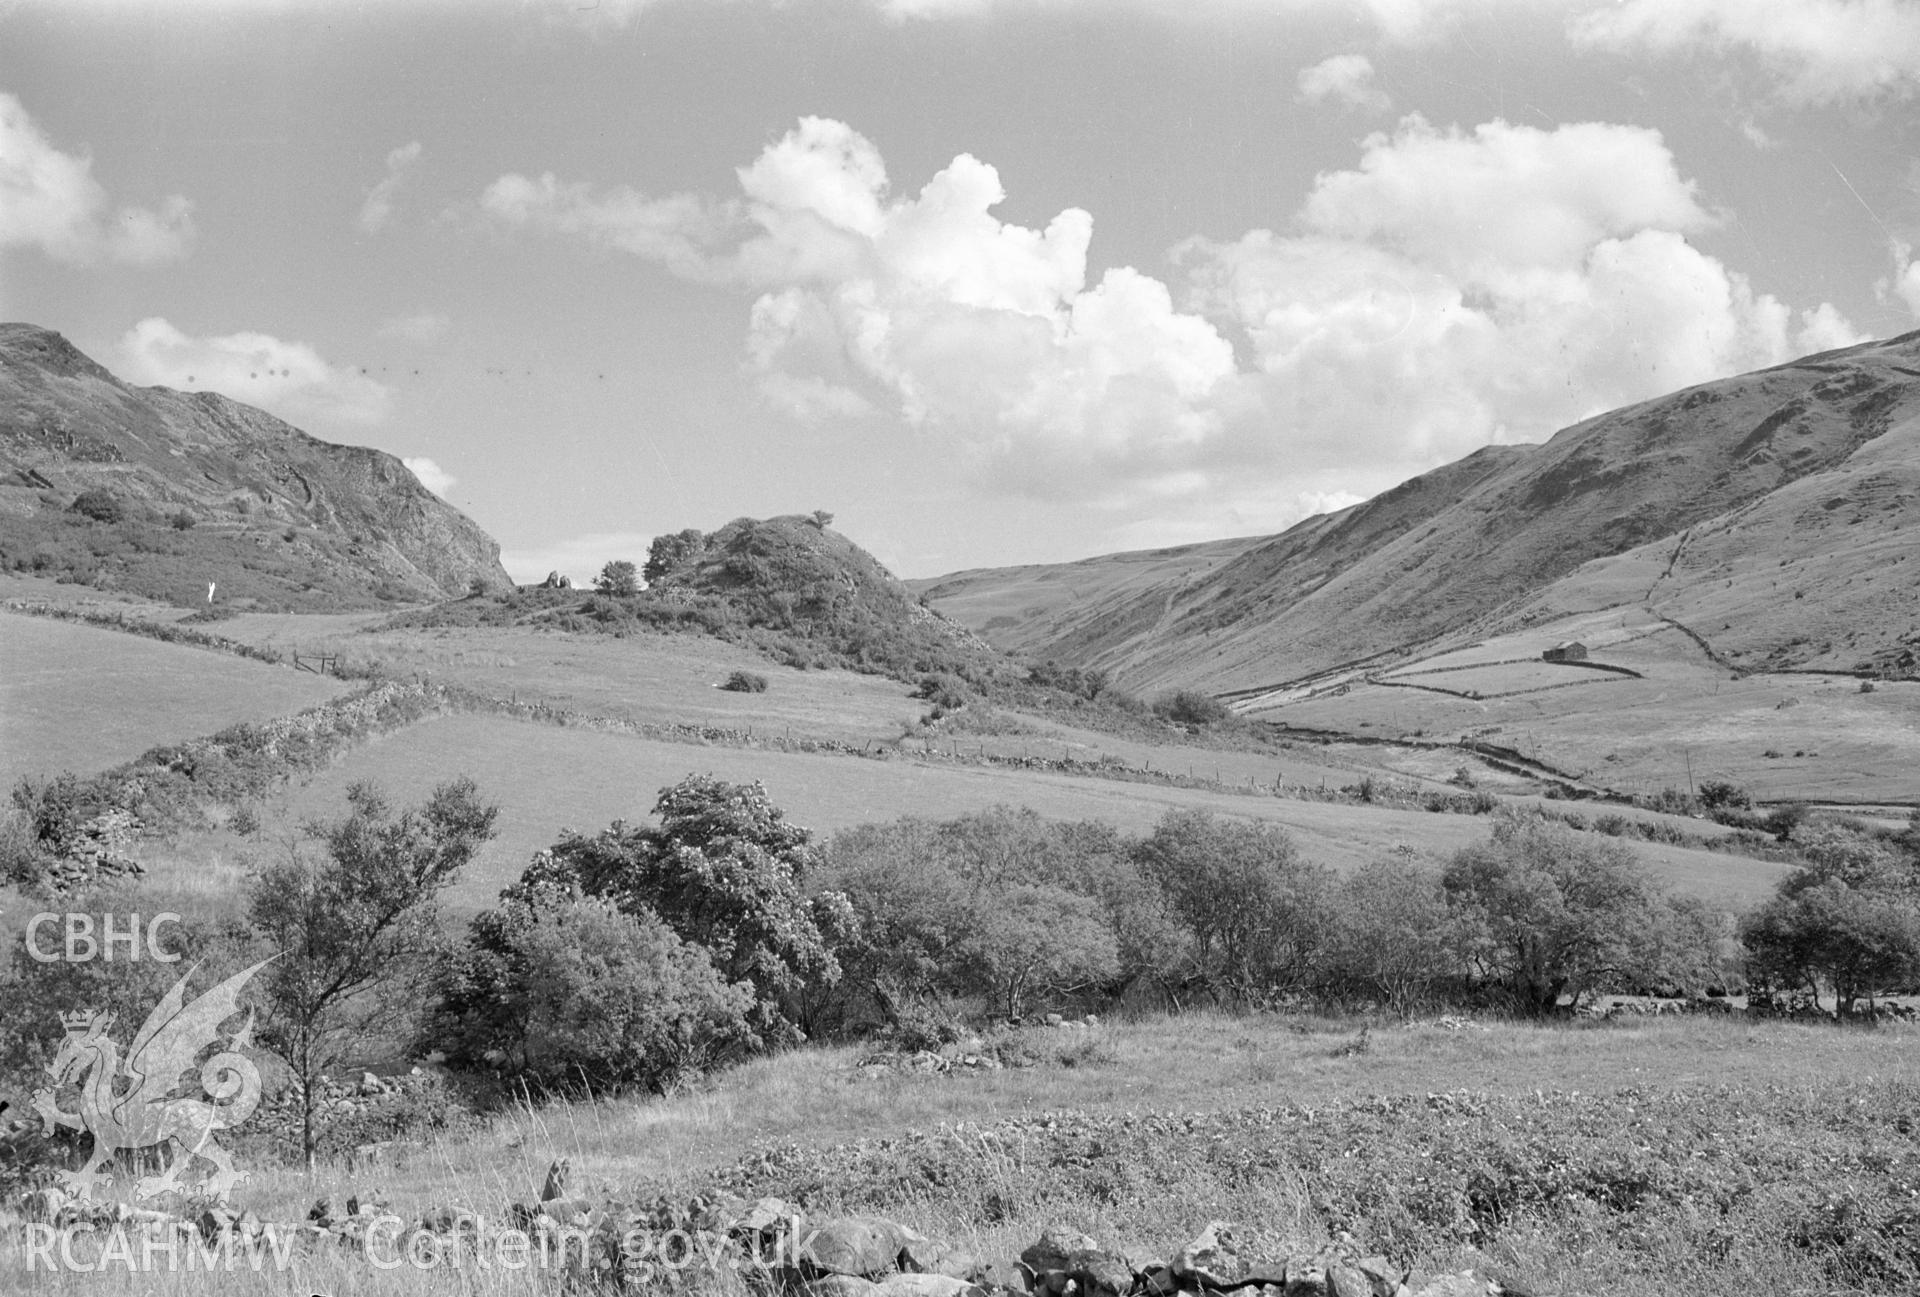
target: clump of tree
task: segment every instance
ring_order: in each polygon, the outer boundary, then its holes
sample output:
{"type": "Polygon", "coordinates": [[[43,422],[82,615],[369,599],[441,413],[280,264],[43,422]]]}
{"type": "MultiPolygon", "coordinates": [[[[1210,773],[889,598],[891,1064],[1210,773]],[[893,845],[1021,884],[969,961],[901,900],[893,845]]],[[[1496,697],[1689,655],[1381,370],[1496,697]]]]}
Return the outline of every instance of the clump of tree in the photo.
{"type": "Polygon", "coordinates": [[[659,794],[656,826],[618,823],[591,837],[572,833],[536,858],[497,908],[475,920],[464,955],[450,961],[442,973],[433,1037],[457,1059],[511,1067],[527,1082],[560,1087],[585,1079],[600,1085],[639,1083],[660,1089],[727,1056],[804,1039],[808,992],[839,980],[832,936],[844,927],[845,901],[831,893],[809,893],[805,883],[820,861],[809,830],[790,824],[758,783],[743,785],[691,775],[659,794]],[[571,994],[608,1006],[604,1015],[567,1010],[553,999],[571,994]],[[630,1056],[642,1046],[660,1051],[645,1059],[630,1056]],[[569,941],[590,953],[566,955],[569,941]]]}
{"type": "Polygon", "coordinates": [[[1596,990],[1704,985],[1713,967],[1718,931],[1714,915],[1692,898],[1672,898],[1652,880],[1630,849],[1615,839],[1591,836],[1538,817],[1513,815],[1496,824],[1489,842],[1458,851],[1440,878],[1465,939],[1464,951],[1475,974],[1504,988],[1518,1011],[1536,1016],[1555,1012],[1564,997],[1573,1005],[1596,990]]]}
{"type": "Polygon", "coordinates": [[[1220,817],[1194,810],[1170,811],[1137,850],[1144,873],[1158,883],[1187,932],[1180,984],[1232,1002],[1250,1003],[1278,994],[1311,990],[1316,980],[1332,918],[1333,875],[1326,867],[1304,860],[1286,831],[1268,824],[1220,817]]]}
{"type": "Polygon", "coordinates": [[[720,687],[724,690],[733,692],[756,693],[766,692],[769,680],[763,675],[742,669],[732,671],[720,687]]]}
{"type": "Polygon", "coordinates": [[[1871,1001],[1878,992],[1907,988],[1920,981],[1920,868],[1892,841],[1836,823],[1820,822],[1800,826],[1795,838],[1807,863],[1780,881],[1775,896],[1744,919],[1740,934],[1748,953],[1748,978],[1769,994],[1805,991],[1817,1002],[1824,992],[1833,995],[1835,1017],[1846,1018],[1862,999],[1871,1001]]]}
{"type": "Polygon", "coordinates": [[[1140,874],[1127,839],[1105,825],[1050,823],[1030,810],[1000,807],[942,823],[908,817],[886,824],[861,826],[836,835],[829,853],[830,885],[848,900],[852,916],[839,952],[846,976],[823,1016],[841,1026],[874,1021],[897,1033],[927,1019],[952,1019],[951,1007],[967,1002],[1014,1019],[1028,1014],[1034,1002],[1106,1001],[1137,979],[1150,976],[1163,955],[1166,909],[1156,887],[1140,874]]]}
{"type": "Polygon", "coordinates": [[[658,536],[651,542],[644,570],[645,580],[652,585],[673,574],[703,551],[706,539],[703,532],[690,528],[680,532],[658,536]]]}
{"type": "Polygon", "coordinates": [[[1111,672],[1097,668],[1064,667],[1050,659],[1029,668],[1028,682],[1039,686],[1057,690],[1089,702],[1096,700],[1111,686],[1111,672]]]}

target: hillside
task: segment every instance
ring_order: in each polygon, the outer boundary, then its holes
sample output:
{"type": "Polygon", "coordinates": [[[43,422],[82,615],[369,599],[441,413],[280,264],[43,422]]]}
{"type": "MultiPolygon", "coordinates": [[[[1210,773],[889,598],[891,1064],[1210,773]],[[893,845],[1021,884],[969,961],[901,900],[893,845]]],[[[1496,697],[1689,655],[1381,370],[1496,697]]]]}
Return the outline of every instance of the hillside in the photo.
{"type": "Polygon", "coordinates": [[[1099,556],[1073,562],[969,570],[906,582],[909,588],[1004,652],[1042,656],[1054,645],[1072,636],[1078,627],[1152,590],[1162,597],[1271,538],[1250,537],[1099,556]]]}
{"type": "Polygon", "coordinates": [[[0,324],[0,564],[186,605],[204,603],[213,581],[227,606],[325,610],[464,594],[475,582],[492,591],[511,588],[494,541],[462,514],[427,491],[398,459],[374,449],[326,443],[254,408],[215,394],[129,387],[53,332],[25,324],[0,324]],[[85,494],[87,512],[72,507],[85,494]]]}
{"type": "MultiPolygon", "coordinates": [[[[1123,604],[1085,617],[1030,650],[1074,663],[1109,667],[1134,689],[1190,683],[1222,693],[1251,690],[1375,656],[1409,652],[1444,635],[1544,620],[1574,610],[1646,603],[1725,639],[1728,663],[1779,668],[1838,665],[1911,672],[1916,648],[1915,575],[1903,566],[1902,540],[1920,520],[1920,334],[1909,334],[1703,385],[1586,420],[1535,448],[1491,447],[1341,513],[1309,520],[1206,573],[1138,588],[1123,604]]],[[[974,607],[991,606],[977,581],[969,592],[974,607]]]]}

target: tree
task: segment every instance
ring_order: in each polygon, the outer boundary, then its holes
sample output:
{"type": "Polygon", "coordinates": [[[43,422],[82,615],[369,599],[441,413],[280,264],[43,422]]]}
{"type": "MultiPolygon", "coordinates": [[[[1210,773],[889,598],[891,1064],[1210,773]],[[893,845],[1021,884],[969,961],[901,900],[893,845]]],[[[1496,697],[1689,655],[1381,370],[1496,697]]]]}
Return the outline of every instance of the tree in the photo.
{"type": "Polygon", "coordinates": [[[1287,834],[1275,826],[1218,818],[1198,810],[1170,810],[1138,849],[1143,872],[1157,881],[1189,933],[1191,977],[1211,992],[1245,1000],[1265,991],[1302,986],[1311,980],[1327,927],[1331,872],[1302,859],[1287,834]]]}
{"type": "Polygon", "coordinates": [[[596,592],[609,596],[622,597],[636,595],[640,589],[638,572],[634,563],[627,560],[612,560],[605,564],[595,580],[596,592]]]}
{"type": "Polygon", "coordinates": [[[808,521],[818,529],[824,531],[834,520],[834,514],[825,510],[815,510],[809,517],[808,521]]]}
{"type": "Polygon", "coordinates": [[[643,574],[649,585],[669,575],[704,549],[706,536],[697,529],[688,528],[679,532],[656,537],[651,543],[643,574]]]}
{"type": "Polygon", "coordinates": [[[808,979],[837,980],[839,970],[803,884],[820,859],[807,829],[787,823],[760,783],[737,785],[706,776],[691,776],[662,791],[655,808],[660,826],[632,828],[620,822],[592,838],[569,834],[529,870],[529,878],[577,888],[586,896],[609,899],[629,914],[656,913],[681,939],[706,947],[725,980],[750,982],[755,992],[755,1027],[773,1039],[797,1035],[797,998],[808,979]]]}
{"type": "Polygon", "coordinates": [[[1079,987],[1112,979],[1119,967],[1115,941],[1095,900],[1046,884],[1019,883],[996,895],[976,894],[968,915],[968,931],[962,943],[962,956],[980,991],[992,996],[1011,1020],[1022,1018],[1028,996],[1037,992],[1064,993],[1079,987]]]}
{"type": "Polygon", "coordinates": [[[425,958],[440,948],[435,899],[492,835],[497,808],[483,803],[473,782],[464,777],[437,787],[424,805],[394,814],[380,791],[371,783],[357,783],[348,790],[349,814],[339,821],[308,824],[307,835],[321,844],[325,856],[316,862],[294,846],[285,858],[259,869],[248,887],[248,911],[255,930],[281,952],[262,978],[269,1010],[261,1042],[289,1065],[300,1097],[302,1153],[309,1171],[315,1162],[314,1100],[317,1085],[327,1069],[339,1062],[360,1032],[390,1020],[405,999],[382,994],[420,974],[425,958]]]}
{"type": "Polygon", "coordinates": [[[1628,848],[1613,839],[1596,839],[1542,819],[1516,817],[1497,824],[1488,842],[1458,851],[1443,871],[1442,884],[1467,933],[1466,948],[1488,974],[1508,988],[1518,1009],[1538,1016],[1554,1012],[1564,994],[1574,1002],[1606,980],[1651,984],[1679,974],[1673,909],[1628,848]]]}

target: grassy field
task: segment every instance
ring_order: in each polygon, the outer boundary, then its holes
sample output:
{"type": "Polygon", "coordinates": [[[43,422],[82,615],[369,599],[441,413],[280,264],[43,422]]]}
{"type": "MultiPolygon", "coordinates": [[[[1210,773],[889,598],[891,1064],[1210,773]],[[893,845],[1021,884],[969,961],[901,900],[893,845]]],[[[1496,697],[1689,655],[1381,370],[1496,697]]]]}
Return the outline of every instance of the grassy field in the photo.
{"type": "Polygon", "coordinates": [[[1255,718],[1381,737],[1483,738],[1603,786],[1629,792],[1686,789],[1707,780],[1730,780],[1763,800],[1914,801],[1910,770],[1920,763],[1920,682],[1884,682],[1865,694],[1856,678],[1835,675],[1759,674],[1738,678],[1710,661],[1688,636],[1646,613],[1615,610],[1560,621],[1395,666],[1381,674],[1392,680],[1487,694],[1479,700],[1373,684],[1356,675],[1345,678],[1346,692],[1256,699],[1242,709],[1255,718]],[[1531,655],[1564,638],[1588,644],[1593,660],[1630,667],[1646,677],[1633,679],[1544,664],[1489,665],[1531,655]],[[1500,697],[1500,692],[1589,676],[1571,687],[1500,697]]]}
{"type": "MultiPolygon", "coordinates": [[[[482,907],[564,828],[593,833],[616,819],[643,820],[660,789],[692,773],[710,773],[736,782],[759,779],[792,820],[824,834],[858,823],[890,820],[907,813],[942,819],[1000,803],[1030,806],[1049,818],[1102,820],[1134,833],[1148,829],[1168,808],[1191,807],[1256,818],[1287,827],[1310,857],[1344,870],[1399,849],[1437,855],[1485,838],[1488,824],[1478,817],[1255,796],[1026,770],[981,767],[894,757],[888,759],[689,745],[472,715],[436,718],[371,742],[294,794],[280,817],[288,822],[340,813],[348,783],[369,778],[403,801],[418,801],[437,783],[464,772],[502,807],[498,836],[467,871],[450,900],[456,913],[482,907]]],[[[1652,869],[1669,884],[1733,908],[1767,895],[1785,867],[1724,854],[1655,844],[1635,844],[1652,869]]]]}
{"type": "Polygon", "coordinates": [[[681,723],[799,734],[854,742],[895,738],[927,709],[900,682],[846,671],[801,671],[776,665],[747,649],[702,636],[661,634],[607,635],[486,628],[381,631],[369,628],[366,618],[249,614],[218,624],[220,634],[263,647],[338,654],[345,664],[376,666],[390,674],[427,674],[495,696],[644,723],[681,723]],[[754,671],[770,680],[765,693],[733,693],[716,688],[735,670],[754,671]]]}
{"type": "MultiPolygon", "coordinates": [[[[1753,1293],[1893,1291],[1820,1281],[1832,1259],[1779,1238],[1741,1236],[1732,1254],[1679,1249],[1711,1231],[1713,1213],[1751,1229],[1755,1192],[1771,1211],[1817,1212],[1819,1197],[1897,1175],[1914,1164],[1914,1136],[1898,1133],[1887,1104],[1920,1082],[1913,1028],[1864,1031],[1706,1019],[1606,1026],[1375,1025],[1359,1049],[1353,1024],[1284,1017],[1193,1014],[1033,1033],[1039,1066],[975,1074],[863,1073],[853,1048],[808,1049],[746,1064],[696,1092],[665,1098],[527,1107],[360,1171],[257,1169],[238,1200],[268,1219],[298,1219],[318,1196],[375,1198],[407,1221],[451,1205],[499,1222],[510,1204],[534,1199],[549,1161],[570,1158],[574,1192],[601,1201],[687,1191],[720,1173],[740,1187],[796,1191],[822,1205],[853,1201],[988,1256],[1012,1256],[1051,1220],[1075,1224],[1142,1259],[1169,1253],[1210,1218],[1230,1219],[1254,1247],[1309,1246],[1328,1237],[1338,1187],[1434,1150],[1424,1174],[1440,1184],[1481,1136],[1500,1156],[1525,1150],[1528,1138],[1562,1138],[1560,1175],[1606,1174],[1613,1120],[1660,1144],[1645,1151],[1677,1175],[1742,1174],[1732,1160],[1757,1147],[1786,1169],[1721,1205],[1655,1204],[1557,1203],[1500,1214],[1496,1228],[1442,1242],[1357,1240],[1386,1247],[1401,1265],[1440,1268],[1473,1263],[1569,1296],[1643,1290],[1619,1285],[1665,1270],[1672,1291],[1716,1297],[1753,1293]],[[1326,1163],[1308,1149],[1371,1127],[1375,1137],[1326,1163]],[[945,1189],[908,1179],[922,1164],[967,1173],[945,1189]],[[810,1181],[802,1168],[864,1165],[879,1175],[810,1181]],[[1175,1158],[1138,1165],[1134,1179],[1103,1158],[1111,1153],[1175,1158]],[[991,1190],[1008,1199],[998,1218],[967,1205],[991,1190]],[[1620,1216],[1633,1225],[1604,1240],[1593,1229],[1620,1216]],[[1143,1126],[1156,1130],[1140,1153],[1126,1152],[1143,1126]],[[1243,1129],[1273,1132],[1234,1151],[1243,1129]],[[761,1172],[728,1172],[751,1154],[761,1172]]],[[[522,1275],[455,1270],[382,1272],[338,1248],[298,1259],[286,1273],[212,1278],[181,1274],[27,1275],[18,1243],[0,1243],[0,1281],[11,1291],[126,1294],[489,1293],[556,1290],[522,1275]]],[[[1379,1186],[1425,1211],[1415,1184],[1379,1186]]],[[[702,1285],[708,1291],[739,1292],[730,1276],[702,1285]]],[[[1506,1167],[1516,1184],[1547,1167],[1506,1167]]]]}
{"type": "Polygon", "coordinates": [[[136,756],[157,744],[216,731],[232,724],[289,713],[337,695],[345,686],[343,681],[224,654],[81,625],[25,615],[0,615],[0,782],[10,787],[23,775],[95,771],[136,756]]]}

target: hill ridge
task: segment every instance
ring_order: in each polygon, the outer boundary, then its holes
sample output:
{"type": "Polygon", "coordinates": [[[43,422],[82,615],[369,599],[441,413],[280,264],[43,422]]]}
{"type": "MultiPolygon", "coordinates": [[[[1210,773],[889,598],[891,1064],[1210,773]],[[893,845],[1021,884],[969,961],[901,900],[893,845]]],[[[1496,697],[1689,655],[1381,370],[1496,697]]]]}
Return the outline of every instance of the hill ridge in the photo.
{"type": "MultiPolygon", "coordinates": [[[[1715,578],[1740,590],[1738,607],[1693,595],[1745,630],[1732,657],[1746,669],[1871,662],[1899,671],[1916,643],[1906,623],[1856,629],[1848,646],[1823,641],[1808,629],[1840,597],[1858,626],[1868,571],[1893,559],[1880,551],[1920,518],[1920,330],[1682,389],[1582,420],[1533,447],[1487,447],[1344,511],[1314,518],[1243,550],[1214,570],[1132,589],[1129,600],[1058,624],[1034,618],[995,630],[998,639],[1026,636],[1030,651],[1115,671],[1130,688],[1195,685],[1223,693],[1240,692],[1422,645],[1520,614],[1539,618],[1597,597],[1632,603],[1625,590],[1599,590],[1589,565],[1612,565],[1631,554],[1641,589],[1666,599],[1715,578]],[[1781,615],[1755,573],[1739,580],[1730,566],[1744,547],[1795,548],[1796,525],[1775,515],[1799,496],[1834,487],[1820,505],[1836,513],[1871,476],[1879,505],[1857,516],[1850,536],[1827,529],[1826,579],[1798,590],[1792,615],[1781,615]],[[1697,551],[1674,541],[1689,531],[1722,539],[1697,551]]],[[[976,575],[959,591],[944,577],[921,583],[964,620],[997,597],[990,582],[976,575]]],[[[1912,608],[1912,578],[1881,594],[1912,608]]],[[[1027,585],[1045,579],[1046,572],[1026,571],[1027,585]]]]}
{"type": "Polygon", "coordinates": [[[18,322],[0,324],[0,565],[185,605],[206,603],[210,583],[224,590],[227,605],[313,611],[430,599],[510,587],[495,541],[462,513],[425,489],[398,458],[373,448],[327,442],[259,409],[220,394],[126,384],[53,330],[18,322]]]}

